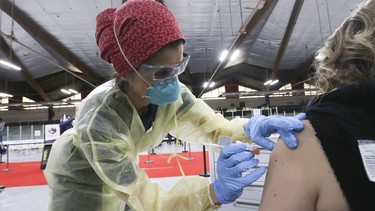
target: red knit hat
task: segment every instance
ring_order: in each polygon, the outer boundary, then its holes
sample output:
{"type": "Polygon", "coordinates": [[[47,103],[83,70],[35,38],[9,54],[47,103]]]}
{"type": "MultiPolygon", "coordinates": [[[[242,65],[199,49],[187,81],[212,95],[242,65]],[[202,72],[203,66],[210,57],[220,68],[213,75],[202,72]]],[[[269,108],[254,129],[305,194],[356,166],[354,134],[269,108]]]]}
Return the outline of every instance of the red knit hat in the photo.
{"type": "Polygon", "coordinates": [[[172,42],[180,39],[184,40],[184,36],[179,26],[177,21],[171,12],[163,5],[153,0],[128,0],[119,9],[111,8],[107,9],[98,14],[96,18],[96,41],[99,48],[101,57],[109,63],[113,64],[114,68],[122,77],[133,70],[126,61],[118,47],[114,33],[114,28],[122,49],[132,66],[136,68],[157,51],[172,42]]]}

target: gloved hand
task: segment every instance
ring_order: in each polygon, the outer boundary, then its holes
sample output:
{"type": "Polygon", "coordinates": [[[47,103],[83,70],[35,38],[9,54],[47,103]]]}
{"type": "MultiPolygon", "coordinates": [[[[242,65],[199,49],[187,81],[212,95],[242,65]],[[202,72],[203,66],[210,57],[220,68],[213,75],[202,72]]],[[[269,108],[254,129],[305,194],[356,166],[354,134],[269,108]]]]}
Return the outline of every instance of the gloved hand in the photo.
{"type": "Polygon", "coordinates": [[[290,148],[296,148],[298,144],[296,138],[293,133],[293,131],[301,131],[304,127],[302,122],[298,118],[306,119],[306,113],[301,113],[296,117],[272,116],[265,116],[261,115],[253,117],[246,123],[245,129],[245,133],[257,144],[267,149],[272,151],[276,143],[265,137],[269,137],[273,133],[278,132],[286,144],[290,148]]]}
{"type": "Polygon", "coordinates": [[[300,113],[295,116],[295,117],[300,120],[304,120],[307,119],[306,113],[300,113]]]}
{"type": "Polygon", "coordinates": [[[214,181],[213,185],[215,194],[217,199],[223,204],[227,204],[232,202],[240,196],[241,196],[244,187],[248,186],[257,180],[265,173],[266,169],[265,167],[261,167],[246,175],[242,177],[242,173],[251,168],[255,167],[259,163],[259,159],[253,159],[254,155],[253,153],[245,151],[248,145],[245,144],[232,144],[222,148],[219,157],[217,161],[217,167],[218,179],[214,181]]]}

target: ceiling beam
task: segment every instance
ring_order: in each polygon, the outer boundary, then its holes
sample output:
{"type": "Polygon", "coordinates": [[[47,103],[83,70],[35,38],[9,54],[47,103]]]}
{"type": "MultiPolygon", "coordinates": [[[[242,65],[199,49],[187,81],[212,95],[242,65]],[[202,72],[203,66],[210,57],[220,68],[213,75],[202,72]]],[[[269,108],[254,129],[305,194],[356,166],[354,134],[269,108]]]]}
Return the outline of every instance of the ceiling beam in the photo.
{"type": "MultiPolygon", "coordinates": [[[[295,3],[284,34],[277,56],[274,63],[271,75],[271,80],[275,79],[275,77],[278,71],[287,47],[296,23],[301,10],[304,0],[295,0],[295,3]]],[[[267,90],[271,89],[268,85],[267,90]]]]}
{"type": "Polygon", "coordinates": [[[12,54],[12,62],[14,62],[19,66],[21,67],[21,71],[20,69],[22,75],[30,86],[32,87],[34,91],[40,95],[44,101],[50,101],[50,97],[46,94],[41,86],[37,83],[28,70],[22,63],[17,56],[10,47],[5,43],[7,43],[0,35],[0,47],[3,51],[3,52],[9,59],[12,54]]]}
{"type": "MultiPolygon", "coordinates": [[[[15,5],[14,5],[9,1],[2,1],[1,8],[5,13],[11,17],[43,47],[49,52],[52,50],[66,60],[61,62],[61,59],[55,57],[56,60],[63,64],[67,62],[71,64],[69,65],[63,65],[64,70],[68,71],[71,73],[76,72],[69,66],[73,66],[80,71],[90,79],[91,86],[101,83],[101,79],[94,72],[91,67],[86,64],[82,60],[77,57],[72,57],[75,55],[67,47],[51,34],[47,31],[35,21],[28,16],[21,10],[15,5]],[[46,48],[47,45],[50,48],[46,48]]],[[[81,78],[78,79],[89,82],[81,78]]],[[[55,53],[50,53],[53,55],[55,53]]]]}
{"type": "MultiPolygon", "coordinates": [[[[260,23],[263,18],[267,17],[268,13],[269,15],[275,7],[278,1],[279,0],[260,0],[258,4],[253,12],[244,24],[240,30],[239,33],[232,44],[231,45],[228,50],[228,55],[230,55],[241,45],[244,40],[256,26],[260,23]]],[[[213,78],[216,74],[218,72],[219,72],[225,68],[225,67],[228,63],[230,59],[230,56],[227,56],[227,58],[220,62],[214,71],[211,77],[208,81],[210,83],[213,78]]],[[[201,95],[205,92],[205,88],[203,88],[198,97],[203,96],[201,95]]]]}

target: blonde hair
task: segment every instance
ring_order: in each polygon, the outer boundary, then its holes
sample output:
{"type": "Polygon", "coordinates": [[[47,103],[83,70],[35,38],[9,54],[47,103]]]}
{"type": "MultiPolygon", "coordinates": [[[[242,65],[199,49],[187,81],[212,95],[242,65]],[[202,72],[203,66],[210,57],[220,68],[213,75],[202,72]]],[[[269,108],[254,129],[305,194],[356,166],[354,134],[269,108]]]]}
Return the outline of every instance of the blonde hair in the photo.
{"type": "Polygon", "coordinates": [[[316,54],[314,64],[316,71],[314,76],[316,85],[323,92],[329,91],[340,86],[355,83],[362,83],[375,79],[375,0],[370,0],[365,3],[361,4],[356,11],[354,11],[353,15],[346,19],[333,35],[329,37],[325,44],[316,54]]]}

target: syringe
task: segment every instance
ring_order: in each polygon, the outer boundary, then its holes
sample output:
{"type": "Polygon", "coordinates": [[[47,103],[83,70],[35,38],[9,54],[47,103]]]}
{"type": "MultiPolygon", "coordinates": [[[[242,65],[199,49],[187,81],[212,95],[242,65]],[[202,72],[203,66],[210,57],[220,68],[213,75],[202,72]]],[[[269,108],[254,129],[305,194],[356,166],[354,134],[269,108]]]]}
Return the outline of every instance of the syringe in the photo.
{"type": "MultiPolygon", "coordinates": [[[[254,145],[246,144],[247,145],[247,149],[245,151],[251,152],[255,154],[255,155],[259,155],[260,154],[260,150],[254,145]]],[[[207,144],[205,143],[206,146],[211,146],[221,148],[225,147],[222,145],[211,143],[207,144]]],[[[243,142],[237,141],[235,142],[237,143],[241,143],[243,142]]]]}

